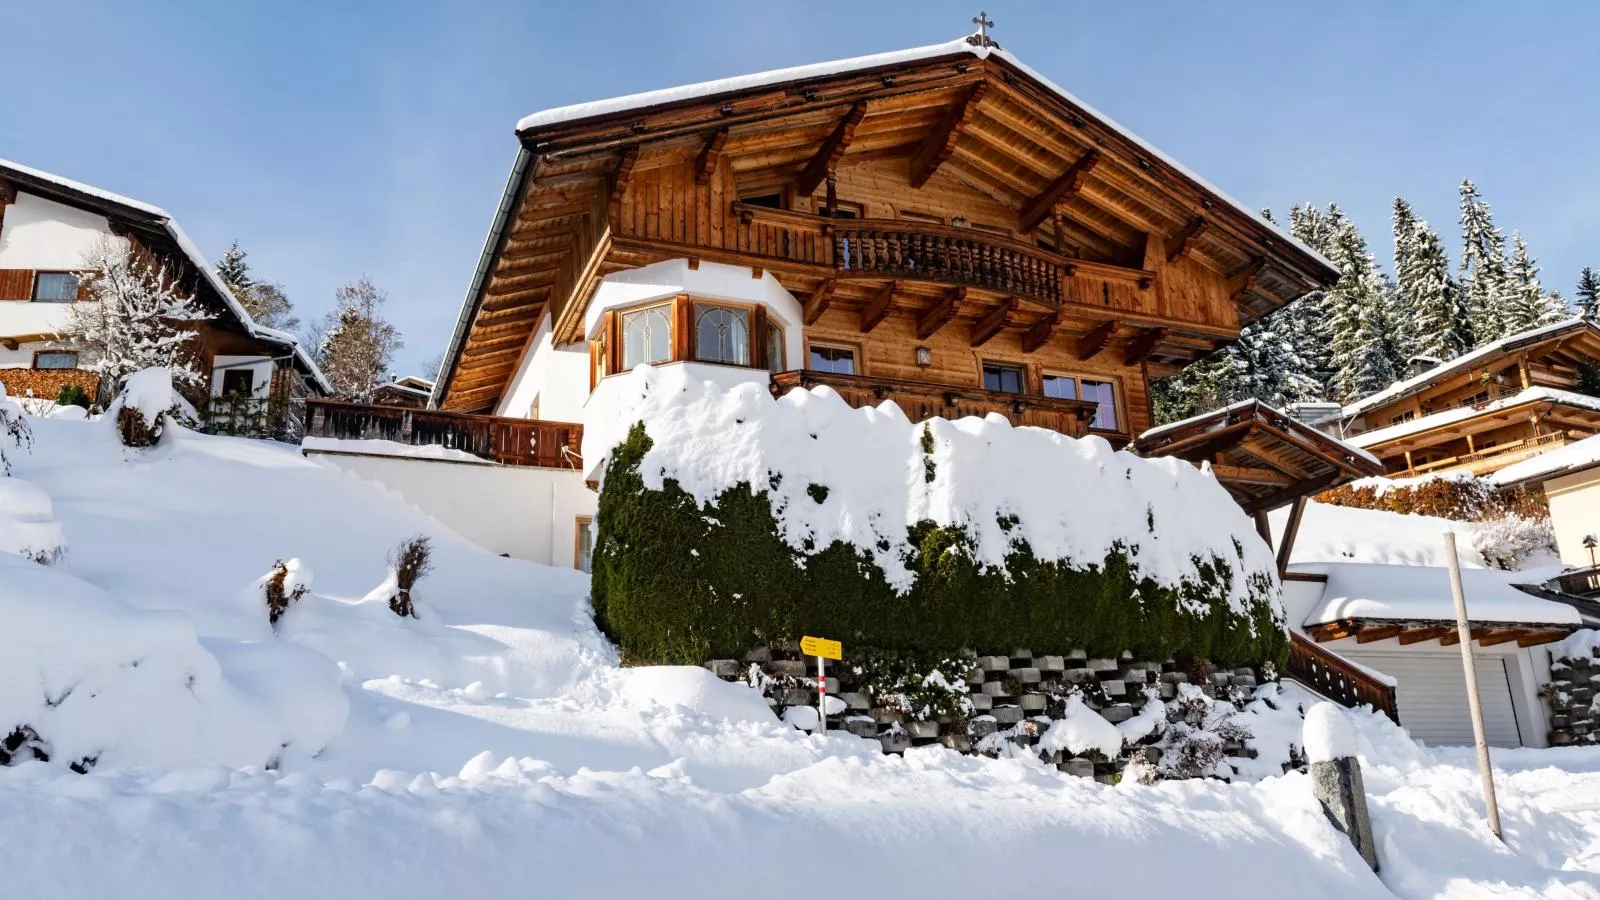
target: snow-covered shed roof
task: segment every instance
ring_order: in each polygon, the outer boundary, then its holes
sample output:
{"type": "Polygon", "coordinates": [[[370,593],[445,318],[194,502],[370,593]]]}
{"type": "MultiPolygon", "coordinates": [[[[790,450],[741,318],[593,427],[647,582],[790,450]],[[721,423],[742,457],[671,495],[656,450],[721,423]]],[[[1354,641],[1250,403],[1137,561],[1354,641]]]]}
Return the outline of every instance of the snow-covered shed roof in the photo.
{"type": "Polygon", "coordinates": [[[217,275],[198,248],[171,215],[162,208],[5,159],[0,158],[0,179],[8,180],[29,191],[70,205],[117,213],[124,217],[139,219],[164,232],[199,274],[202,282],[214,292],[224,308],[250,336],[285,348],[290,351],[297,366],[313,378],[323,391],[332,393],[332,385],[297,337],[286,332],[256,323],[217,275]]]}
{"type": "Polygon", "coordinates": [[[1504,487],[1534,481],[1542,481],[1559,476],[1576,473],[1600,465],[1600,436],[1593,436],[1510,465],[1492,474],[1489,478],[1495,484],[1504,487]]]}
{"type": "Polygon", "coordinates": [[[1588,319],[1572,318],[1499,339],[1409,378],[1397,381],[1380,391],[1345,406],[1341,414],[1347,419],[1371,409],[1415,393],[1444,379],[1484,363],[1499,355],[1553,338],[1588,329],[1600,336],[1600,327],[1588,319]]]}
{"type": "Polygon", "coordinates": [[[1211,467],[1211,471],[1247,513],[1266,512],[1298,499],[1357,479],[1379,475],[1385,470],[1379,460],[1362,450],[1327,435],[1258,400],[1253,399],[1148,430],[1134,440],[1133,450],[1143,456],[1174,456],[1211,467]]]}
{"type": "MultiPolygon", "coordinates": [[[[1397,636],[1403,644],[1432,640],[1453,643],[1455,632],[1455,609],[1447,567],[1358,563],[1320,563],[1294,566],[1293,571],[1327,578],[1320,600],[1310,609],[1303,623],[1308,634],[1320,642],[1353,636],[1363,643],[1397,636]]],[[[1558,640],[1582,625],[1581,615],[1571,606],[1535,597],[1513,586],[1514,574],[1494,569],[1461,569],[1469,622],[1474,638],[1486,645],[1514,640],[1525,646],[1558,640]]]]}

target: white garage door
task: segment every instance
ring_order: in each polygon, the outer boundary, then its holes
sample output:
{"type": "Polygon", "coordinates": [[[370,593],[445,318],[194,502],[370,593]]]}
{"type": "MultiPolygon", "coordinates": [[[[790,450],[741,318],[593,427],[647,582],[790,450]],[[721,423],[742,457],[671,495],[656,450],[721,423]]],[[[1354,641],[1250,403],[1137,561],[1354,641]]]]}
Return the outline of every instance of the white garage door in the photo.
{"type": "MultiPolygon", "coordinates": [[[[1459,651],[1446,654],[1340,652],[1342,656],[1396,678],[1398,710],[1402,724],[1414,738],[1430,744],[1472,744],[1474,739],[1459,651]]],[[[1495,746],[1515,747],[1521,745],[1504,659],[1494,655],[1475,655],[1477,677],[1488,742],[1495,746]]]]}

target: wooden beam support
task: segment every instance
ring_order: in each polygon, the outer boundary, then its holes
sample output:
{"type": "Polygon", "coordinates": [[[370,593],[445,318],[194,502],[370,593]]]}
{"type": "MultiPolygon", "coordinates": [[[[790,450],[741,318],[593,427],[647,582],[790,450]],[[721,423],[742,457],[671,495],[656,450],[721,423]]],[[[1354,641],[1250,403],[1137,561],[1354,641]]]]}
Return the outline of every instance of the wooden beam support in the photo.
{"type": "Polygon", "coordinates": [[[961,287],[950,290],[932,307],[919,317],[916,332],[919,340],[926,340],[952,319],[959,310],[960,305],[966,298],[967,288],[961,287]]]}
{"type": "Polygon", "coordinates": [[[827,139],[822,143],[796,181],[796,189],[799,196],[808,196],[812,194],[834,170],[853,138],[856,129],[866,112],[866,101],[861,101],[854,104],[827,139]]]}
{"type": "Polygon", "coordinates": [[[1307,500],[1305,496],[1297,498],[1292,504],[1286,524],[1284,533],[1277,549],[1277,567],[1280,579],[1287,574],[1293,547],[1297,538],[1307,500]]]}
{"type": "Polygon", "coordinates": [[[713,133],[698,155],[696,162],[696,183],[701,185],[708,183],[718,164],[721,154],[729,135],[729,129],[724,127],[713,133]]]}
{"type": "Polygon", "coordinates": [[[1237,302],[1254,290],[1257,277],[1266,264],[1266,257],[1256,257],[1244,266],[1228,276],[1226,290],[1231,301],[1237,302]]]}
{"type": "Polygon", "coordinates": [[[1144,361],[1156,348],[1166,336],[1166,328],[1151,328],[1144,330],[1128,344],[1124,351],[1122,359],[1123,365],[1128,366],[1136,365],[1144,361]]]}
{"type": "Polygon", "coordinates": [[[1008,315],[1016,308],[1017,302],[1014,297],[1006,297],[999,305],[974,324],[969,339],[970,347],[977,348],[983,346],[1005,327],[1008,315]]]}
{"type": "Polygon", "coordinates": [[[978,106],[988,89],[988,81],[982,81],[973,86],[913,154],[910,163],[910,187],[919,190],[950,156],[962,131],[975,115],[978,106]]]}
{"type": "Polygon", "coordinates": [[[831,304],[836,283],[833,279],[826,279],[812,293],[803,304],[803,311],[804,323],[808,326],[814,325],[831,304]]]}
{"type": "Polygon", "coordinates": [[[1113,334],[1118,324],[1115,320],[1109,320],[1099,325],[1075,341],[1074,354],[1079,361],[1087,361],[1099,353],[1105,346],[1113,334]]]}
{"type": "Polygon", "coordinates": [[[1102,155],[1096,150],[1091,150],[1076,161],[1060,176],[1048,185],[1044,191],[1025,206],[1019,215],[1019,230],[1025,233],[1032,232],[1061,204],[1066,202],[1081,189],[1088,175],[1100,161],[1102,155]]]}
{"type": "Polygon", "coordinates": [[[1362,628],[1355,633],[1358,644],[1365,644],[1396,637],[1406,628],[1403,624],[1384,626],[1370,626],[1362,628]]]}
{"type": "Polygon", "coordinates": [[[1438,639],[1454,629],[1442,626],[1435,627],[1409,627],[1403,630],[1398,636],[1398,642],[1402,645],[1409,645],[1438,639]]]}
{"type": "Polygon", "coordinates": [[[635,144],[624,151],[613,179],[608,206],[608,216],[614,232],[619,225],[621,220],[621,204],[639,154],[639,147],[635,144]]]}
{"type": "Polygon", "coordinates": [[[862,310],[859,331],[864,334],[869,333],[877,327],[888,315],[897,286],[896,282],[891,281],[883,286],[862,310]]]}
{"type": "Polygon", "coordinates": [[[1517,640],[1526,633],[1523,629],[1506,628],[1504,629],[1485,629],[1481,633],[1476,631],[1472,634],[1481,646],[1492,646],[1517,640]]]}
{"type": "Polygon", "coordinates": [[[1264,485],[1286,487],[1294,483],[1291,478],[1273,469],[1231,465],[1223,463],[1213,463],[1212,470],[1217,480],[1245,484],[1264,485]]]}
{"type": "Polygon", "coordinates": [[[1198,240],[1206,231],[1209,226],[1202,217],[1194,217],[1179,232],[1167,240],[1165,244],[1166,259],[1168,263],[1175,263],[1190,253],[1198,240]]]}
{"type": "Polygon", "coordinates": [[[1052,312],[1025,331],[1022,338],[1022,348],[1025,353],[1033,353],[1048,343],[1059,320],[1059,312],[1052,312]]]}
{"type": "Polygon", "coordinates": [[[1272,547],[1272,538],[1270,524],[1266,512],[1257,512],[1254,516],[1254,521],[1258,534],[1269,549],[1272,547]]]}

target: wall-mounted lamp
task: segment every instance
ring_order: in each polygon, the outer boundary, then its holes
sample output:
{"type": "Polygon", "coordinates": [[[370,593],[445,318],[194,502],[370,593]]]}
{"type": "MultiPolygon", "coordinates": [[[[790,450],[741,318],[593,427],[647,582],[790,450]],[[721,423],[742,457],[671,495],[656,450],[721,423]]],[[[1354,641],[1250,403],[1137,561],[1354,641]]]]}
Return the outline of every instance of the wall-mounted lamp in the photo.
{"type": "Polygon", "coordinates": [[[967,220],[961,216],[954,216],[951,221],[952,226],[960,228],[965,228],[968,224],[967,220]]]}
{"type": "Polygon", "coordinates": [[[915,360],[917,365],[922,368],[926,368],[932,365],[932,353],[930,348],[925,346],[919,346],[915,348],[915,360]]]}

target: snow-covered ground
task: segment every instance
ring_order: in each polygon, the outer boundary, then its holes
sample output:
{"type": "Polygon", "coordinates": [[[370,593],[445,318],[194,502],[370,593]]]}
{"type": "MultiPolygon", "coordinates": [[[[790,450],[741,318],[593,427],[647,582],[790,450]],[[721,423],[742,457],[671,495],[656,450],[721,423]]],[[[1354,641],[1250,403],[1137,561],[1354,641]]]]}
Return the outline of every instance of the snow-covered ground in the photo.
{"type": "Polygon", "coordinates": [[[1384,872],[1375,877],[1323,817],[1302,774],[1229,784],[1209,780],[1109,787],[1013,759],[983,760],[932,748],[886,758],[876,744],[844,735],[808,736],[774,720],[754,693],[691,668],[624,669],[588,619],[584,575],[485,554],[374,484],[304,458],[292,447],[170,430],[155,449],[125,451],[107,422],[33,418],[33,453],[14,451],[16,509],[0,508],[0,534],[59,535],[66,553],[53,569],[0,552],[0,716],[28,716],[52,744],[55,760],[0,768],[0,872],[8,895],[32,897],[601,897],[814,896],[822,892],[924,898],[1021,891],[1091,897],[1600,897],[1600,751],[1496,751],[1507,845],[1498,844],[1483,825],[1471,752],[1421,749],[1380,717],[1353,716],[1384,872]],[[433,537],[436,570],[417,585],[418,620],[398,619],[374,592],[387,578],[386,552],[418,532],[433,537]],[[277,560],[295,558],[311,589],[273,630],[255,585],[277,560]],[[65,768],[82,755],[99,756],[86,775],[65,768]]]}

